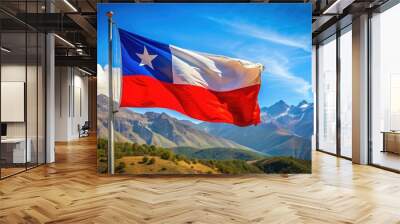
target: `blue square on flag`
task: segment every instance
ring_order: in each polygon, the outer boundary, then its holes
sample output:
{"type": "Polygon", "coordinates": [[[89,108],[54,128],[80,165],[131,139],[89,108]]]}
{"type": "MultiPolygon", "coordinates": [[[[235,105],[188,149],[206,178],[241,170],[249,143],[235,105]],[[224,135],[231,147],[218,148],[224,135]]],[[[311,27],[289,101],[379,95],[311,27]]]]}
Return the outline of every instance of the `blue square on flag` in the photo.
{"type": "Polygon", "coordinates": [[[122,29],[119,29],[119,32],[121,44],[121,49],[122,63],[125,65],[122,67],[124,75],[147,75],[157,79],[161,81],[168,82],[172,83],[173,79],[172,72],[172,56],[170,51],[169,46],[141,36],[128,32],[122,29]]]}

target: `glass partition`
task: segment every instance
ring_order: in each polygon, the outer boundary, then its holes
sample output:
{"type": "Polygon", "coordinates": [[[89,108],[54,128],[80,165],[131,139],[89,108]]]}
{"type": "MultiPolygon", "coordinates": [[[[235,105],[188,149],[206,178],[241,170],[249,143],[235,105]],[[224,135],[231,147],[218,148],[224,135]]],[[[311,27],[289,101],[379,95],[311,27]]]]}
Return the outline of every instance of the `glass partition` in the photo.
{"type": "MultiPolygon", "coordinates": [[[[0,177],[1,179],[37,166],[37,165],[45,163],[45,62],[46,55],[45,50],[45,35],[41,32],[8,14],[0,13],[0,45],[1,49],[0,66],[0,88],[1,92],[0,103],[1,138],[0,151],[0,177]]],[[[0,1],[0,7],[5,7],[14,12],[19,16],[24,16],[26,12],[31,13],[39,13],[43,12],[44,1],[0,1]]]]}
{"type": "Polygon", "coordinates": [[[25,170],[27,162],[31,162],[31,152],[27,141],[26,110],[26,91],[27,87],[26,82],[27,68],[26,63],[27,59],[26,36],[26,32],[14,32],[4,33],[1,34],[1,44],[2,48],[1,67],[1,116],[2,133],[1,142],[1,162],[2,160],[1,173],[2,177],[6,177],[25,170]]]}
{"type": "Polygon", "coordinates": [[[37,33],[33,32],[27,32],[27,51],[28,55],[27,59],[27,79],[26,96],[26,100],[27,108],[26,106],[27,116],[27,150],[30,151],[30,159],[27,164],[27,168],[33,167],[37,165],[38,155],[37,149],[38,143],[37,139],[38,125],[37,121],[38,113],[37,101],[38,95],[37,81],[38,77],[38,69],[37,65],[38,61],[38,51],[37,47],[38,37],[37,33]]]}

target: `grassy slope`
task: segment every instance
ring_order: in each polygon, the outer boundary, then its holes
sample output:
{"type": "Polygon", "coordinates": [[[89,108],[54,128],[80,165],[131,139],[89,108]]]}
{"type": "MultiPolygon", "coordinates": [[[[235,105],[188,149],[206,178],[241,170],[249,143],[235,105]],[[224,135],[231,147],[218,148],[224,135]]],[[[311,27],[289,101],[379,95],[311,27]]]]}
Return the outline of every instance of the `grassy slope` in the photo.
{"type": "Polygon", "coordinates": [[[163,174],[205,174],[209,173],[214,174],[220,173],[216,170],[204,165],[200,163],[190,163],[190,164],[185,161],[179,161],[175,162],[168,160],[164,160],[158,157],[154,156],[148,156],[149,159],[154,158],[155,160],[154,164],[149,165],[141,163],[143,156],[127,156],[117,160],[116,163],[117,166],[120,162],[124,162],[126,164],[125,173],[132,174],[156,174],[154,173],[163,174]]]}

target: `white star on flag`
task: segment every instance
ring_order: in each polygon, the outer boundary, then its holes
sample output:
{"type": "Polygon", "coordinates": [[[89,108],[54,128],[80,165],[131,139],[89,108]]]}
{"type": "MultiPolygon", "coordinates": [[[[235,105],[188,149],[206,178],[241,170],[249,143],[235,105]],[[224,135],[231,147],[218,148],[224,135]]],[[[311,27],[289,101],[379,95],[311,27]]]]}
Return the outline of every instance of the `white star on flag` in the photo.
{"type": "Polygon", "coordinates": [[[150,55],[147,50],[145,46],[144,45],[144,49],[143,54],[140,54],[136,53],[136,54],[141,60],[140,64],[138,65],[142,66],[146,65],[153,69],[154,70],[153,66],[151,62],[158,56],[156,55],[150,55]]]}

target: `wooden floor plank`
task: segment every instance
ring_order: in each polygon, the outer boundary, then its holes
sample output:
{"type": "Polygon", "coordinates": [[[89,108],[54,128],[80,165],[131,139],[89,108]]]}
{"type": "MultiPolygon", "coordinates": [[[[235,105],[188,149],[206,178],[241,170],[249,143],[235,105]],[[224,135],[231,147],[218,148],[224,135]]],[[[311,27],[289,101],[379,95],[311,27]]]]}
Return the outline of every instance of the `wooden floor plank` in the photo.
{"type": "Polygon", "coordinates": [[[96,174],[96,138],[91,137],[66,144],[56,144],[56,163],[40,167],[0,181],[0,223],[211,223],[400,223],[400,175],[368,166],[355,165],[348,161],[318,152],[313,152],[313,175],[268,175],[214,178],[200,177],[186,177],[150,178],[126,176],[107,177],[96,174]]]}

